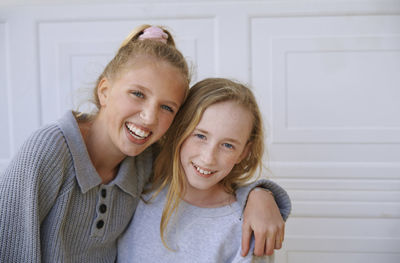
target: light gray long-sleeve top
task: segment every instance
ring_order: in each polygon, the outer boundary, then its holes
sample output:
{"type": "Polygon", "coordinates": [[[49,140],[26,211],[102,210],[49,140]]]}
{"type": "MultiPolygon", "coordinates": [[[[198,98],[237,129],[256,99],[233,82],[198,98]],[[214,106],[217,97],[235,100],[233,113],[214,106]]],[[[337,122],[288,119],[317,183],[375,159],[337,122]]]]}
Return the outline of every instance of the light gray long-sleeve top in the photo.
{"type": "MultiPolygon", "coordinates": [[[[242,211],[241,207],[236,201],[229,205],[213,208],[202,208],[191,205],[182,200],[176,213],[172,216],[166,231],[165,239],[169,247],[175,251],[168,250],[163,244],[160,235],[160,221],[166,199],[167,188],[164,188],[157,197],[146,204],[141,200],[138,205],[132,221],[128,228],[118,242],[118,262],[122,263],[137,262],[156,263],[160,262],[167,263],[184,263],[188,262],[199,263],[230,263],[271,262],[271,257],[253,257],[251,252],[245,257],[240,256],[241,246],[241,231],[242,223],[241,219],[242,211]]],[[[143,199],[148,200],[151,194],[146,194],[143,199]]],[[[252,241],[252,249],[253,251],[254,241],[252,241]]]]}

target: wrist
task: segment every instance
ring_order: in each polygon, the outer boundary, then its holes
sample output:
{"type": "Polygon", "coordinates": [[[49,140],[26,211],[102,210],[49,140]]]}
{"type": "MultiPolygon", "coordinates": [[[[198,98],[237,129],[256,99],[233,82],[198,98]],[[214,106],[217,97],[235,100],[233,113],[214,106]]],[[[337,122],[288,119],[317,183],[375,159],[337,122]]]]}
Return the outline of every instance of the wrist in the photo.
{"type": "Polygon", "coordinates": [[[274,197],[273,192],[268,189],[260,187],[255,187],[253,190],[253,191],[258,192],[262,191],[269,194],[273,197],[274,197]]]}
{"type": "Polygon", "coordinates": [[[270,190],[260,187],[254,187],[250,192],[248,198],[250,200],[263,200],[268,203],[272,202],[275,203],[275,199],[273,194],[270,190]]]}

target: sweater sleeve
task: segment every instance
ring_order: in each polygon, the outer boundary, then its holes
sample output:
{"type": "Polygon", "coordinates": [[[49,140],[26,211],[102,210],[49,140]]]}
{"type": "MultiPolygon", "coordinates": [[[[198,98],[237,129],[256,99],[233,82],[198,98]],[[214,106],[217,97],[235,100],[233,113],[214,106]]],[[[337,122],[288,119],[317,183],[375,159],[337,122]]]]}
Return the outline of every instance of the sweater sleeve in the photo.
{"type": "Polygon", "coordinates": [[[60,153],[67,152],[64,140],[56,126],[50,126],[33,134],[23,145],[6,169],[0,175],[0,262],[41,262],[40,224],[51,208],[55,200],[61,184],[62,180],[60,165],[60,160],[66,159],[60,153]]]}
{"type": "Polygon", "coordinates": [[[249,193],[256,187],[261,187],[269,190],[273,193],[276,203],[279,208],[283,219],[286,221],[291,211],[291,201],[289,196],[285,190],[280,186],[274,182],[270,180],[264,179],[260,179],[248,185],[239,188],[236,192],[236,196],[239,203],[243,207],[243,211],[246,204],[249,193]]]}

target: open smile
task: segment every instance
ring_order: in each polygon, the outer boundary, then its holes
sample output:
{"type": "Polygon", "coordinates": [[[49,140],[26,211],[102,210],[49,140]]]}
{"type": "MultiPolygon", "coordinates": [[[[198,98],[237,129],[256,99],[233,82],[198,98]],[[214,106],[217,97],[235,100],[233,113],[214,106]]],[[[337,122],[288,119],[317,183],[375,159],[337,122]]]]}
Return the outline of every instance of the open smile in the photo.
{"type": "Polygon", "coordinates": [[[197,165],[192,162],[193,163],[191,163],[195,170],[196,170],[197,174],[198,174],[203,177],[209,177],[216,173],[218,171],[208,169],[206,168],[201,167],[197,165]]]}
{"type": "Polygon", "coordinates": [[[152,134],[153,133],[149,130],[142,127],[140,127],[132,123],[126,121],[125,126],[127,129],[127,130],[131,136],[130,138],[136,143],[143,143],[147,141],[150,137],[152,134]]]}

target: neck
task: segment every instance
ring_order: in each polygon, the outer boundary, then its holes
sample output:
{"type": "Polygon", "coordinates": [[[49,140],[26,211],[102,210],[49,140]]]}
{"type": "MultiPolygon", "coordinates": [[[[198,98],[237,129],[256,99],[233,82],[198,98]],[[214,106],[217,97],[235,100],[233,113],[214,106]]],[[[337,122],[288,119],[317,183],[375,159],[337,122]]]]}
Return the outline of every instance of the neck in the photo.
{"type": "Polygon", "coordinates": [[[102,184],[106,184],[112,181],[116,176],[118,171],[119,165],[126,156],[117,150],[107,135],[104,131],[104,125],[99,122],[101,121],[96,118],[90,122],[85,122],[79,123],[79,127],[83,138],[86,145],[89,156],[97,172],[102,180],[102,184]]]}
{"type": "Polygon", "coordinates": [[[212,208],[225,206],[231,204],[237,200],[234,194],[230,194],[226,192],[220,184],[216,184],[211,188],[205,190],[197,189],[187,184],[185,194],[183,200],[192,205],[200,207],[208,208],[212,208]]]}

